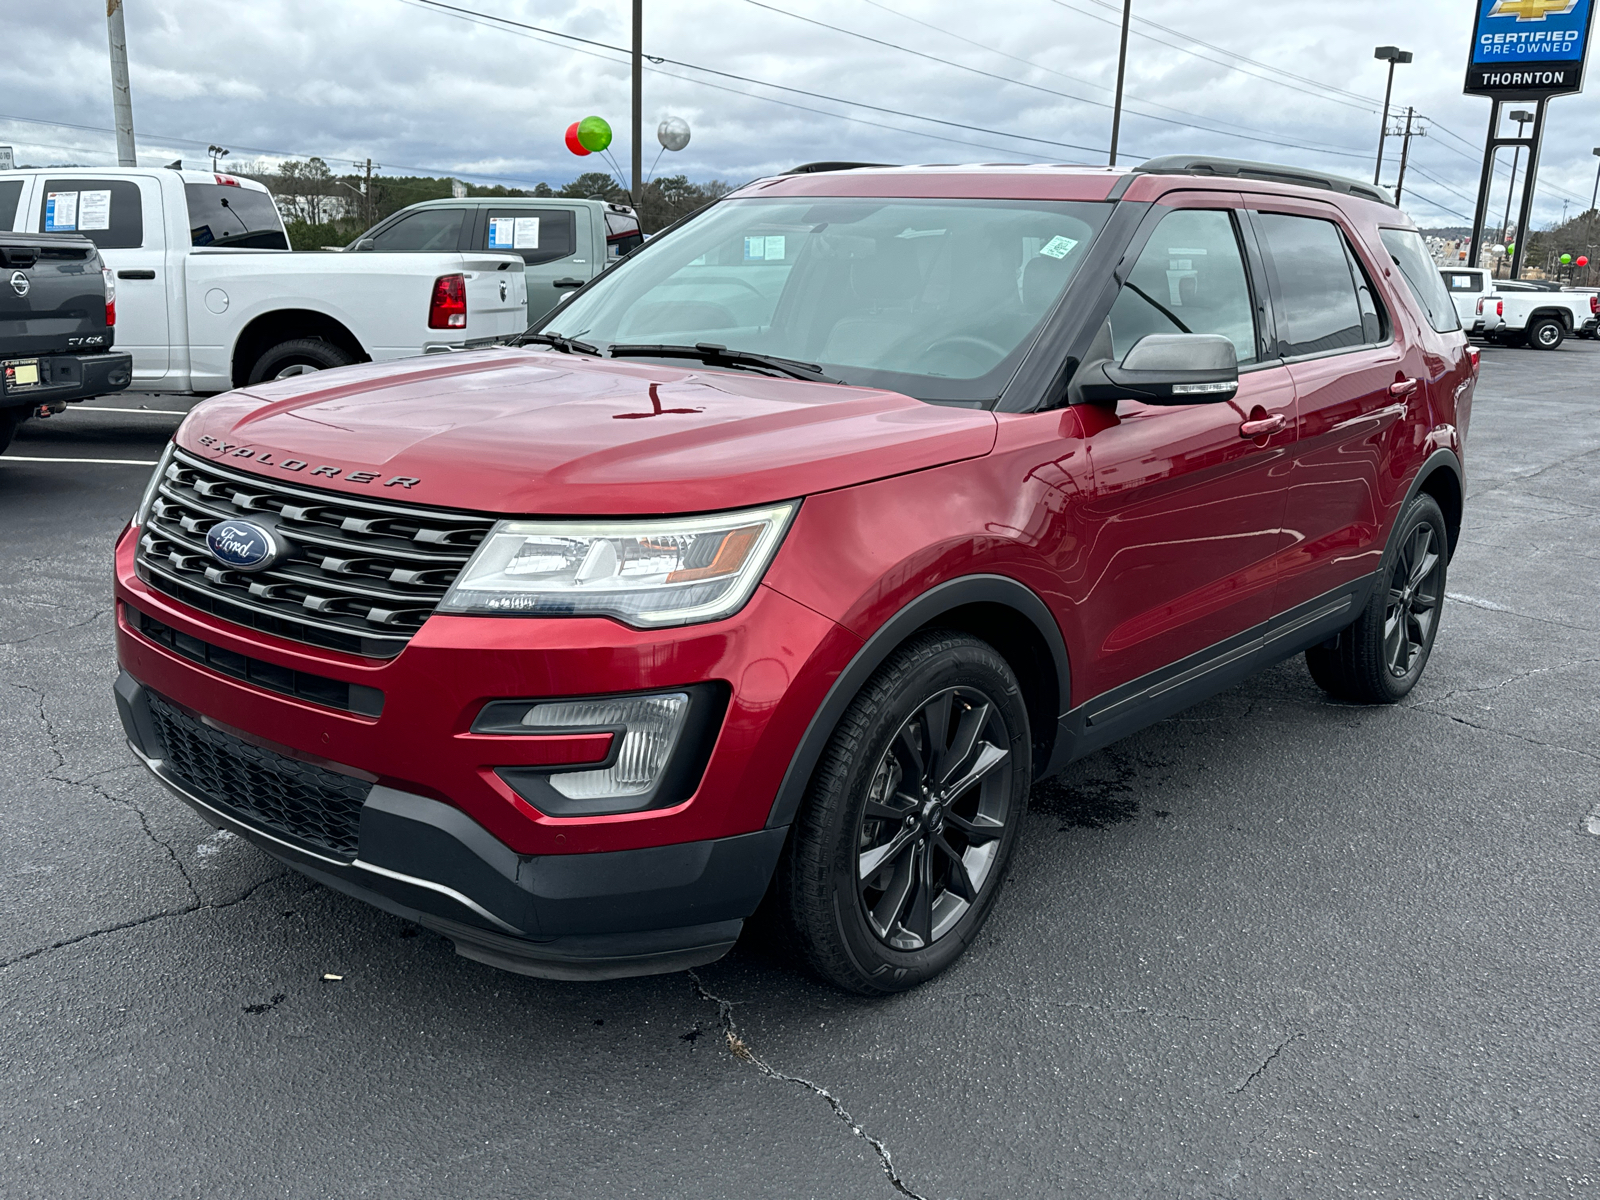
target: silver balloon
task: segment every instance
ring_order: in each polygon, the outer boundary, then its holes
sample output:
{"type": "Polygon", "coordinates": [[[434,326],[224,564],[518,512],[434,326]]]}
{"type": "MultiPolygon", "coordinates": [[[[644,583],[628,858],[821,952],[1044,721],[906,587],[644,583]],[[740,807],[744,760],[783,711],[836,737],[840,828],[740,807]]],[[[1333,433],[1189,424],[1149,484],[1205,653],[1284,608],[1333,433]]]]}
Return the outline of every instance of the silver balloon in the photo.
{"type": "Polygon", "coordinates": [[[686,121],[676,116],[669,116],[658,125],[657,135],[660,145],[667,151],[680,151],[688,145],[691,137],[690,127],[686,121]]]}

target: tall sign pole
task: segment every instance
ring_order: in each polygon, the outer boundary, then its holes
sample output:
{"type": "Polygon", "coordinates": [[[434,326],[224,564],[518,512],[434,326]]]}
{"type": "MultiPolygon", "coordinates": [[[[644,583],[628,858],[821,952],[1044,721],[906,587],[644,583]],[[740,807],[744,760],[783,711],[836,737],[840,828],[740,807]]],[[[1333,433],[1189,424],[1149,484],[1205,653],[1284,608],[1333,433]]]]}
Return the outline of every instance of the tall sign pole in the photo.
{"type": "Polygon", "coordinates": [[[137,167],[123,8],[123,0],[107,0],[107,10],[115,128],[117,141],[118,163],[120,167],[137,167]]]}
{"type": "Polygon", "coordinates": [[[631,138],[632,150],[632,196],[635,209],[641,208],[643,199],[642,136],[642,0],[632,0],[632,88],[631,138]]]}
{"type": "Polygon", "coordinates": [[[1132,0],[1124,0],[1120,45],[1109,153],[1109,166],[1116,167],[1118,148],[1122,112],[1126,63],[1132,0]]]}
{"type": "Polygon", "coordinates": [[[1488,97],[1492,103],[1471,237],[1471,265],[1475,266],[1483,234],[1496,154],[1503,147],[1527,148],[1529,159],[1519,212],[1515,253],[1511,255],[1511,278],[1518,279],[1527,242],[1548,100],[1582,91],[1595,0],[1478,0],[1464,93],[1488,97]],[[1534,101],[1532,137],[1523,138],[1521,122],[1516,138],[1500,136],[1503,104],[1534,101]]]}

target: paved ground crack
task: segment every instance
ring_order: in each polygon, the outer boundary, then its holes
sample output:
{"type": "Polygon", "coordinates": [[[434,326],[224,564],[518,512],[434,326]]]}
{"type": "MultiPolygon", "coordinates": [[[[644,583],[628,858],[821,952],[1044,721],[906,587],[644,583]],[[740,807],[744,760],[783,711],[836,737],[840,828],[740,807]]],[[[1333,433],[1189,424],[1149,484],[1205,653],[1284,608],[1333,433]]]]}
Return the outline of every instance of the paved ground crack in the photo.
{"type": "Polygon", "coordinates": [[[1408,710],[1448,720],[1477,730],[1520,741],[1547,749],[1562,752],[1600,762],[1600,754],[1545,741],[1486,725],[1482,725],[1450,713],[1431,708],[1425,705],[1419,704],[1406,706],[1408,710]]]}
{"type": "Polygon", "coordinates": [[[925,1196],[908,1187],[895,1167],[889,1149],[881,1140],[867,1133],[830,1091],[813,1081],[779,1071],[761,1058],[740,1034],[732,1015],[734,1004],[709,992],[695,971],[689,970],[688,975],[700,998],[717,1006],[722,1030],[729,1050],[741,1061],[749,1064],[770,1078],[799,1086],[822,1098],[851,1133],[865,1141],[877,1155],[884,1173],[896,1191],[913,1200],[929,1200],[925,1196]]]}
{"type": "Polygon", "coordinates": [[[64,774],[67,759],[60,746],[59,735],[47,712],[44,693],[27,685],[12,683],[13,687],[31,694],[35,698],[37,715],[46,735],[48,749],[55,761],[54,766],[44,774],[46,779],[71,787],[84,789],[103,799],[127,809],[133,813],[147,838],[161,848],[182,879],[194,905],[199,906],[203,901],[187,869],[171,844],[154,833],[143,810],[133,802],[110,792],[96,784],[64,774]]]}
{"type": "Polygon", "coordinates": [[[4,641],[0,641],[0,646],[16,646],[43,637],[79,628],[92,623],[113,610],[108,607],[96,611],[82,620],[63,626],[50,628],[21,638],[4,641]]]}
{"type": "Polygon", "coordinates": [[[244,902],[252,897],[258,890],[293,873],[286,870],[257,883],[233,899],[215,903],[198,901],[178,909],[172,909],[88,931],[78,935],[25,951],[9,959],[0,960],[0,970],[13,966],[51,952],[103,936],[202,911],[220,911],[244,902]]]}
{"type": "Polygon", "coordinates": [[[1254,1071],[1253,1071],[1236,1087],[1232,1089],[1232,1094],[1237,1095],[1241,1094],[1257,1080],[1262,1077],[1269,1067],[1284,1051],[1291,1043],[1305,1037],[1304,1031],[1294,1031],[1279,1044],[1254,1071]]]}
{"type": "Polygon", "coordinates": [[[1595,628],[1528,614],[1494,602],[1461,593],[1446,592],[1446,600],[1482,610],[1506,615],[1521,619],[1587,633],[1596,632],[1595,628]]]}

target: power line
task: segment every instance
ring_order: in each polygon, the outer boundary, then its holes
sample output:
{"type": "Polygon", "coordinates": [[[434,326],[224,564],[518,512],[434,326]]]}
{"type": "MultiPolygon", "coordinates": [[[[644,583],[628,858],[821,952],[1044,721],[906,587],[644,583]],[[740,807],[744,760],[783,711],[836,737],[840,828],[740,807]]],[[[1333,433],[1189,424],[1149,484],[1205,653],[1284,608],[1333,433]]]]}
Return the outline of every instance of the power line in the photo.
{"type": "MultiPolygon", "coordinates": [[[[793,19],[890,49],[1006,84],[1025,88],[1072,101],[1106,109],[1113,108],[1111,104],[1020,80],[964,64],[777,7],[760,0],[744,0],[749,4],[793,19]]],[[[1145,119],[1209,133],[1214,135],[1297,149],[1304,148],[1303,143],[1272,138],[1235,134],[1187,121],[1146,113],[1133,113],[1129,115],[1137,115],[1145,119]]],[[[1330,150],[1324,152],[1359,158],[1368,157],[1364,152],[1330,150]]]]}
{"type": "MultiPolygon", "coordinates": [[[[877,112],[964,130],[1101,155],[1107,152],[1103,149],[933,117],[775,83],[672,58],[650,56],[651,62],[668,64],[736,81],[877,112]]],[[[401,0],[469,18],[481,18],[511,27],[523,29],[615,52],[632,53],[609,44],[491,14],[481,13],[437,0],[401,0]]]]}

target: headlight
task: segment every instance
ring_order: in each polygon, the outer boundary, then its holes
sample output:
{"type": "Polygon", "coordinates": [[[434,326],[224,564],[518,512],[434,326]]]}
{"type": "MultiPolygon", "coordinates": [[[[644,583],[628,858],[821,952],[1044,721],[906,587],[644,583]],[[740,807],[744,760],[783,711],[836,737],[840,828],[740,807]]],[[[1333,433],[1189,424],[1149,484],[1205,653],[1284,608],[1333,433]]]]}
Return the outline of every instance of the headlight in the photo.
{"type": "Polygon", "coordinates": [[[538,616],[605,615],[638,627],[660,627],[718,620],[734,613],[746,602],[765,571],[799,503],[791,502],[771,507],[697,517],[604,521],[501,521],[491,530],[439,605],[438,612],[538,616]]]}
{"type": "Polygon", "coordinates": [[[133,527],[137,528],[143,525],[156,498],[159,486],[173,458],[175,447],[175,441],[169,441],[159,460],[139,502],[132,520],[133,527]]]}

